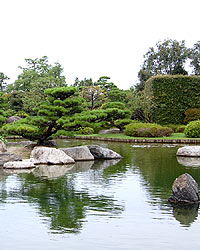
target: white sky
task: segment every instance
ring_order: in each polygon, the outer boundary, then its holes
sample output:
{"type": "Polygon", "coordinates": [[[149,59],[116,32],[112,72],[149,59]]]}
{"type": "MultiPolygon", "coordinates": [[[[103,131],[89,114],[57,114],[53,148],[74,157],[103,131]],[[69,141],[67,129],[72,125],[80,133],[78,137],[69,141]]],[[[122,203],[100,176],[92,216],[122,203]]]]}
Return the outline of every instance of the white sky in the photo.
{"type": "Polygon", "coordinates": [[[114,83],[120,88],[127,89],[137,82],[137,74],[143,61],[143,56],[151,46],[155,46],[156,42],[169,38],[179,40],[185,40],[188,47],[192,47],[194,43],[200,40],[200,19],[199,14],[200,4],[200,0],[170,0],[166,1],[156,0],[44,0],[0,0],[0,30],[1,34],[0,43],[0,71],[9,76],[13,82],[21,72],[18,66],[24,66],[24,58],[36,58],[44,56],[48,56],[50,63],[59,62],[64,68],[64,72],[68,84],[74,83],[75,76],[80,78],[78,79],[89,78],[96,80],[101,76],[109,76],[114,83]]]}

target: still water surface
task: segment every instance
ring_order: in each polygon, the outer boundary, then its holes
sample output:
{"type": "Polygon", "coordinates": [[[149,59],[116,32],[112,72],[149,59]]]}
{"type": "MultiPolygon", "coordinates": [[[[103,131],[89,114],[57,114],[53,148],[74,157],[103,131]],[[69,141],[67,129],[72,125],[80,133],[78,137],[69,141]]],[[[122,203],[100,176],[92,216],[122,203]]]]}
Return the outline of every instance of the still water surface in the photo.
{"type": "MultiPolygon", "coordinates": [[[[34,250],[41,250],[45,249],[52,250],[63,250],[67,249],[82,250],[118,249],[123,250],[135,249],[139,250],[144,249],[190,249],[199,247],[200,223],[198,207],[174,208],[166,201],[171,194],[171,187],[174,179],[183,173],[188,172],[200,183],[200,164],[196,162],[189,162],[176,158],[176,152],[179,146],[169,145],[149,145],[101,142],[92,142],[105,147],[109,147],[122,155],[123,159],[119,160],[101,161],[82,163],[77,163],[73,166],[60,167],[52,166],[51,171],[45,174],[45,169],[36,170],[31,173],[22,173],[0,171],[0,250],[7,250],[34,250]]],[[[58,141],[61,147],[90,144],[88,141],[58,141]]]]}

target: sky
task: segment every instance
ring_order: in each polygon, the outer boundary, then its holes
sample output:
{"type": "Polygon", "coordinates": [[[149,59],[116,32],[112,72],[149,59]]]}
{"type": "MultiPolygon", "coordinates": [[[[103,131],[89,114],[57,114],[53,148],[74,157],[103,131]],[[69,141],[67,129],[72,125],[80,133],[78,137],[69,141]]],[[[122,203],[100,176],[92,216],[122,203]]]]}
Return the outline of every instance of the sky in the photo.
{"type": "Polygon", "coordinates": [[[137,83],[137,75],[144,60],[143,55],[148,51],[149,47],[154,47],[157,42],[166,39],[171,39],[180,41],[185,40],[187,47],[192,47],[194,43],[200,40],[200,31],[199,18],[200,0],[170,0],[166,1],[154,0],[5,0],[0,0],[1,15],[0,16],[0,30],[1,34],[0,45],[0,71],[10,77],[10,83],[14,82],[21,71],[17,66],[26,66],[24,58],[39,58],[43,56],[47,56],[51,64],[59,62],[64,69],[64,74],[69,85],[74,83],[76,76],[81,80],[85,78],[91,78],[95,81],[101,76],[109,76],[114,83],[121,89],[127,89],[137,83]]]}

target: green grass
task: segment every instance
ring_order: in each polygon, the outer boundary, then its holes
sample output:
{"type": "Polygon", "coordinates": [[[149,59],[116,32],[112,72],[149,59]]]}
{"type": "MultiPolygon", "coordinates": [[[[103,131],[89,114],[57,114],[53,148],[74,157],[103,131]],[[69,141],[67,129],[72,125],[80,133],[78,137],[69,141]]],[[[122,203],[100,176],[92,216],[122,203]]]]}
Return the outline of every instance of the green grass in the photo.
{"type": "Polygon", "coordinates": [[[185,133],[173,133],[171,136],[167,137],[156,137],[152,138],[151,136],[151,138],[147,137],[135,137],[127,136],[124,134],[96,134],[88,135],[86,136],[91,136],[105,138],[109,138],[126,139],[148,139],[146,140],[153,139],[164,139],[168,140],[185,139],[189,139],[187,140],[193,139],[200,140],[200,138],[188,138],[183,134],[185,133]]]}

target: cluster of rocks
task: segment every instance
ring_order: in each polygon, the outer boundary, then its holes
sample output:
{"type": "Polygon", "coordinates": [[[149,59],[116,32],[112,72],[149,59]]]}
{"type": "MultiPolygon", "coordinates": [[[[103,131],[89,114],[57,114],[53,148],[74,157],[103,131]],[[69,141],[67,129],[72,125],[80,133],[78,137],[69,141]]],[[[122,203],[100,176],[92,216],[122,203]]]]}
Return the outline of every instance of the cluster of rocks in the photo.
{"type": "Polygon", "coordinates": [[[121,155],[107,148],[103,148],[96,145],[90,146],[82,146],[70,148],[64,148],[58,149],[49,147],[41,146],[36,146],[31,152],[30,159],[22,160],[21,156],[8,152],[4,152],[0,153],[0,165],[7,169],[24,169],[33,168],[37,166],[42,164],[51,165],[61,165],[72,164],[76,161],[93,161],[96,159],[120,159],[121,155]]]}

